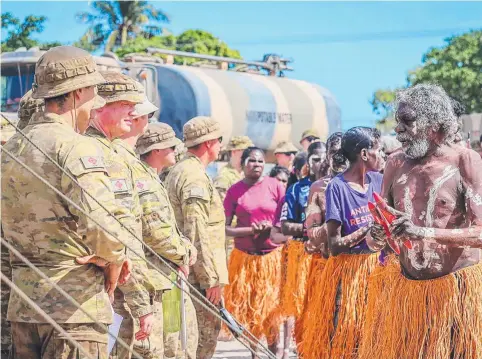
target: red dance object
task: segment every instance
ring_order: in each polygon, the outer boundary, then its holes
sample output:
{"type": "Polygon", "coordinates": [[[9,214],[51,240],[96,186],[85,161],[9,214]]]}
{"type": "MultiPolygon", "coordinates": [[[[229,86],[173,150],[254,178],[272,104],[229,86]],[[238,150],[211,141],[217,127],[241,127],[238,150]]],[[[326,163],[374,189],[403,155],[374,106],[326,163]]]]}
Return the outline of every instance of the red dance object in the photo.
{"type": "MultiPolygon", "coordinates": [[[[387,210],[387,204],[379,194],[375,192],[373,192],[373,196],[375,200],[376,206],[379,211],[381,215],[386,221],[388,224],[392,224],[396,217],[387,210]]],[[[412,249],[412,244],[410,240],[405,240],[404,243],[405,247],[409,249],[412,249]]]]}
{"type": "Polygon", "coordinates": [[[382,225],[386,234],[387,238],[387,241],[389,245],[394,251],[398,256],[400,253],[400,249],[397,243],[391,239],[391,234],[389,230],[387,221],[382,218],[379,213],[379,208],[378,211],[376,207],[372,202],[368,201],[368,207],[376,223],[382,225]]]}

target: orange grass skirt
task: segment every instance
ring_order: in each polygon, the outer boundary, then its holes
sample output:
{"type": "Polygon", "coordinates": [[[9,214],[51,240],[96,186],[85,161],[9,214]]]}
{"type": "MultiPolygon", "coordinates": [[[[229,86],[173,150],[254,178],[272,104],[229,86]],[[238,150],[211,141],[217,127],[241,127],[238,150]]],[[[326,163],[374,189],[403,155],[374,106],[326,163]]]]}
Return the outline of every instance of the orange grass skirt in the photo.
{"type": "Polygon", "coordinates": [[[327,259],[320,255],[313,255],[312,261],[307,283],[307,291],[306,291],[304,307],[305,309],[295,323],[294,335],[297,347],[299,357],[304,357],[303,334],[305,330],[304,327],[305,323],[309,323],[310,320],[316,320],[309,316],[310,311],[307,310],[308,304],[313,302],[319,292],[321,285],[321,279],[327,259]]]}
{"type": "Polygon", "coordinates": [[[298,318],[302,313],[304,306],[309,273],[311,266],[312,256],[305,253],[303,242],[291,240],[286,245],[286,264],[285,268],[286,272],[286,279],[282,287],[281,302],[283,314],[288,317],[294,317],[298,318]]]}
{"type": "Polygon", "coordinates": [[[378,264],[378,253],[353,255],[343,254],[335,257],[331,257],[327,260],[321,277],[310,295],[305,314],[308,319],[304,321],[301,347],[304,359],[349,359],[357,358],[356,352],[359,344],[367,307],[368,277],[378,264]],[[334,323],[337,292],[340,285],[341,291],[340,305],[338,311],[338,320],[336,329],[334,323]]]}
{"type": "Polygon", "coordinates": [[[376,358],[391,359],[482,359],[482,264],[478,264],[443,277],[431,280],[409,280],[400,273],[400,266],[389,266],[376,277],[370,278],[368,302],[378,304],[370,307],[367,315],[373,319],[366,322],[363,331],[363,340],[359,353],[359,359],[372,359],[376,358]]]}
{"type": "Polygon", "coordinates": [[[265,337],[270,345],[277,337],[282,319],[279,311],[281,278],[281,247],[263,256],[250,255],[235,248],[231,254],[228,267],[229,275],[229,285],[225,287],[224,292],[226,309],[248,330],[258,338],[265,337]]]}

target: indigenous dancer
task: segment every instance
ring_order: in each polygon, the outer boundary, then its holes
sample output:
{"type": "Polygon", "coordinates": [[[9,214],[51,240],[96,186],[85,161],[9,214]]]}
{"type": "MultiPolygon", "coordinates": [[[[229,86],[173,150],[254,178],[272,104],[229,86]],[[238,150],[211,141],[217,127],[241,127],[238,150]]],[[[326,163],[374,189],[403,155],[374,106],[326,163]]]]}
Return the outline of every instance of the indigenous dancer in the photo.
{"type": "Polygon", "coordinates": [[[365,317],[367,282],[369,275],[377,263],[377,255],[368,248],[365,239],[373,219],[368,208],[368,201],[373,201],[373,192],[381,192],[382,175],[378,172],[384,165],[384,156],[379,139],[380,135],[379,130],[363,127],[356,127],[347,131],[342,138],[341,149],[334,157],[335,163],[344,163],[347,159],[350,163],[347,170],[332,179],[326,190],[326,226],[330,258],[327,260],[320,283],[319,299],[311,310],[317,314],[316,321],[308,325],[304,334],[303,353],[306,359],[333,358],[342,359],[356,357],[356,351],[360,341],[360,333],[365,317]]]}
{"type": "Polygon", "coordinates": [[[392,240],[388,241],[385,231],[378,226],[373,226],[368,241],[371,247],[380,248],[394,241],[400,246],[399,266],[382,273],[387,279],[384,286],[369,292],[369,303],[375,295],[384,299],[368,314],[372,317],[363,330],[364,339],[360,349],[360,358],[409,359],[482,359],[482,349],[482,161],[475,151],[451,143],[458,125],[450,99],[442,88],[432,85],[418,85],[398,93],[396,101],[397,138],[402,144],[403,151],[395,153],[388,159],[383,184],[383,196],[388,203],[387,210],[396,217],[389,228],[392,240]]]}
{"type": "Polygon", "coordinates": [[[229,265],[229,284],[225,289],[226,308],[251,332],[258,338],[266,336],[270,349],[274,354],[279,334],[279,327],[280,321],[278,309],[279,305],[281,274],[281,249],[270,240],[270,233],[278,203],[285,194],[285,188],[282,183],[273,178],[262,176],[264,165],[264,153],[259,148],[251,147],[243,151],[242,164],[245,178],[235,184],[227,191],[224,203],[226,218],[226,234],[235,238],[235,248],[230,256],[229,265]],[[234,214],[238,219],[236,228],[231,226],[234,214]]]}
{"type": "MultiPolygon", "coordinates": [[[[286,236],[291,236],[286,245],[286,280],[283,284],[282,293],[282,308],[284,316],[297,319],[302,313],[308,275],[311,264],[311,256],[305,253],[303,243],[307,238],[304,232],[305,210],[307,203],[311,184],[317,179],[315,173],[319,172],[320,166],[325,157],[326,151],[324,143],[317,141],[308,146],[308,151],[307,162],[300,174],[301,179],[299,181],[288,188],[282,210],[281,219],[282,233],[286,236]]],[[[288,343],[284,343],[286,355],[289,347],[289,335],[288,338],[288,343]]],[[[298,165],[295,161],[295,167],[298,173],[298,165]]]]}
{"type": "Polygon", "coordinates": [[[327,236],[325,220],[326,203],[325,198],[325,192],[329,182],[332,178],[346,170],[347,163],[337,163],[333,161],[333,156],[340,150],[342,134],[340,131],[331,135],[327,141],[327,152],[328,156],[326,160],[329,175],[314,182],[311,187],[306,212],[305,226],[309,240],[305,244],[305,251],[313,256],[307,283],[307,291],[305,297],[304,310],[300,318],[296,322],[295,336],[297,343],[297,347],[299,356],[304,357],[303,334],[306,330],[305,325],[312,323],[316,323],[317,319],[312,313],[313,309],[317,304],[316,302],[319,297],[321,289],[321,284],[320,279],[323,272],[326,261],[329,255],[328,251],[327,236]]]}

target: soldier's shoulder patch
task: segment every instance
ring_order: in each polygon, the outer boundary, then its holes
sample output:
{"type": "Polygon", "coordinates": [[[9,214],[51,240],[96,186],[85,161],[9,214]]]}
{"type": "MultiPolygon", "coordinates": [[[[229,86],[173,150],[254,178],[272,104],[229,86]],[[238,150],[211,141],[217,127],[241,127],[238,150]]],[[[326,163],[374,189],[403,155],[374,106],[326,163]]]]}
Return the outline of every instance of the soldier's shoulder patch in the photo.
{"type": "Polygon", "coordinates": [[[150,189],[149,181],[146,179],[139,179],[135,181],[135,187],[138,192],[144,192],[150,189]]]}
{"type": "Polygon", "coordinates": [[[103,157],[99,156],[84,156],[80,158],[80,159],[85,169],[100,168],[104,168],[105,166],[103,157]]]}
{"type": "Polygon", "coordinates": [[[205,194],[205,190],[201,187],[192,187],[189,191],[189,196],[192,197],[200,198],[204,198],[205,194]]]}
{"type": "Polygon", "coordinates": [[[112,179],[111,182],[113,192],[117,193],[122,192],[126,192],[130,190],[130,187],[126,179],[120,178],[118,179],[112,179]]]}

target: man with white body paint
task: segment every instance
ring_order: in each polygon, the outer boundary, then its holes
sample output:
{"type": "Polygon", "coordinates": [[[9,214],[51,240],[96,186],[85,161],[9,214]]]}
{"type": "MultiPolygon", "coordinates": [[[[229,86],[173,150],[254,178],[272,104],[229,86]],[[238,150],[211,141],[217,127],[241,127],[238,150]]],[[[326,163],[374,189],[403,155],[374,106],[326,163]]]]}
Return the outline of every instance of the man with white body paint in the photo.
{"type": "MultiPolygon", "coordinates": [[[[418,85],[398,92],[396,106],[397,138],[402,144],[402,150],[389,157],[385,170],[382,193],[388,204],[387,208],[396,218],[390,226],[391,237],[400,247],[399,263],[393,260],[378,278],[374,278],[372,284],[385,283],[369,294],[369,302],[376,303],[374,312],[364,328],[365,340],[361,347],[359,358],[376,358],[382,353],[385,359],[405,358],[414,359],[482,358],[482,160],[475,151],[453,144],[453,137],[459,127],[450,99],[442,88],[432,85],[418,85]]],[[[371,232],[370,246],[381,250],[387,243],[387,236],[380,226],[375,225],[371,232]]]]}

